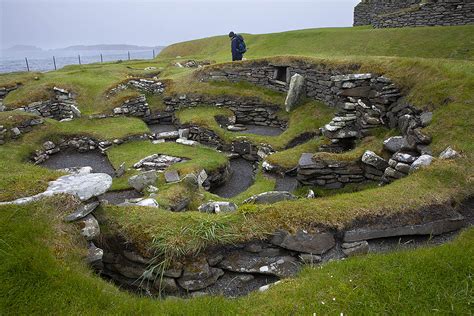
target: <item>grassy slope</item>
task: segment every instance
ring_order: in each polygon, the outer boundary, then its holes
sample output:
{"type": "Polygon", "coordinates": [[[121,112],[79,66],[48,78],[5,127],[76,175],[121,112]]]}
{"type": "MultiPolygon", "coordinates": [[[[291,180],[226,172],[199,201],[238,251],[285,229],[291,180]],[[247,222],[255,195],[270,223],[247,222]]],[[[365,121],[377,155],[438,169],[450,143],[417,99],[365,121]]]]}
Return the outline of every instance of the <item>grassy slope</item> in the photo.
{"type": "Polygon", "coordinates": [[[390,254],[372,255],[329,263],[321,267],[305,268],[296,278],[286,280],[264,293],[253,293],[243,298],[230,300],[219,297],[203,297],[190,300],[170,299],[162,301],[135,297],[120,291],[115,287],[93,275],[81,260],[84,255],[85,241],[79,237],[79,228],[71,224],[64,224],[61,220],[72,204],[68,199],[50,199],[30,206],[2,206],[0,221],[1,238],[0,251],[2,259],[0,263],[0,310],[5,314],[43,314],[106,315],[129,314],[152,315],[163,314],[172,315],[299,314],[396,314],[430,314],[436,312],[444,314],[469,314],[472,310],[473,287],[472,282],[474,247],[474,229],[466,231],[454,242],[438,247],[396,252],[390,254]]]}
{"type": "MultiPolygon", "coordinates": [[[[250,58],[284,54],[289,55],[300,55],[324,57],[329,56],[387,56],[410,57],[437,58],[474,59],[474,53],[472,49],[473,41],[473,26],[461,26],[459,27],[402,28],[396,29],[372,29],[368,27],[342,28],[311,29],[280,33],[257,35],[244,34],[247,45],[249,49],[245,57],[250,58]]],[[[159,57],[173,58],[177,56],[209,58],[209,56],[218,61],[229,60],[229,38],[225,36],[219,36],[172,45],[166,48],[160,53],[159,57]]]]}

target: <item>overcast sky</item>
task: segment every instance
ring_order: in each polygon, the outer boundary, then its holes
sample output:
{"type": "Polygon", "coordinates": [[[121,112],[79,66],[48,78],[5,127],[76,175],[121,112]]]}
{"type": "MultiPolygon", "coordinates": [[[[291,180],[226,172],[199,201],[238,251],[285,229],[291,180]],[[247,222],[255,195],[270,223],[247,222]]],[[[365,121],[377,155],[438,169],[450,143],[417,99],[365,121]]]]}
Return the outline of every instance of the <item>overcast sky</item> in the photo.
{"type": "Polygon", "coordinates": [[[268,33],[288,30],[321,27],[352,26],[353,8],[360,0],[288,0],[284,1],[260,0],[213,0],[179,0],[175,1],[147,0],[0,0],[0,29],[1,33],[0,44],[2,49],[18,44],[33,45],[44,48],[56,48],[79,44],[106,44],[165,45],[186,40],[222,34],[226,34],[231,30],[244,33],[268,33]]]}

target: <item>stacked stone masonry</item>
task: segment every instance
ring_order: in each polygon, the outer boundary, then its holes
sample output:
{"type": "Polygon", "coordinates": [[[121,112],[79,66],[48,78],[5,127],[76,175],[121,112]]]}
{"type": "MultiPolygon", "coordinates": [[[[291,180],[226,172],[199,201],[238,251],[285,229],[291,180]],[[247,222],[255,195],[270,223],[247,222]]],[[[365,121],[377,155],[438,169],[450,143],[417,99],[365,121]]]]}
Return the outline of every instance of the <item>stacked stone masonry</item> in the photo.
{"type": "Polygon", "coordinates": [[[114,115],[122,115],[138,117],[146,117],[150,116],[151,112],[150,108],[146,100],[145,94],[138,97],[126,100],[121,106],[117,107],[113,110],[114,115]]]}
{"type": "MultiPolygon", "coordinates": [[[[52,96],[51,100],[39,101],[31,103],[26,106],[18,108],[19,110],[35,114],[42,117],[49,118],[61,121],[62,120],[70,120],[76,117],[80,117],[81,113],[78,108],[76,103],[74,94],[64,89],[54,87],[52,90],[52,96]]],[[[6,107],[5,106],[4,110],[13,110],[6,107]]]]}
{"type": "Polygon", "coordinates": [[[161,94],[164,92],[165,86],[162,82],[148,79],[141,78],[139,79],[132,79],[120,84],[114,88],[108,91],[107,96],[108,98],[122,91],[132,88],[137,90],[143,93],[157,94],[161,94]]]}
{"type": "Polygon", "coordinates": [[[371,25],[378,28],[399,27],[434,26],[465,25],[474,23],[474,2],[471,0],[432,0],[428,1],[416,0],[364,0],[355,7],[354,14],[354,26],[367,25],[371,25]]]}
{"type": "Polygon", "coordinates": [[[277,280],[295,275],[305,264],[314,265],[337,259],[368,253],[380,238],[386,238],[421,235],[434,236],[458,230],[466,225],[466,220],[455,208],[446,207],[442,215],[428,219],[417,219],[409,223],[405,220],[383,225],[360,225],[339,231],[323,230],[299,230],[293,233],[283,230],[277,230],[268,240],[254,240],[241,244],[225,246],[214,246],[194,256],[190,256],[173,261],[163,269],[159,269],[153,260],[137,251],[132,244],[116,236],[106,235],[98,236],[93,240],[103,252],[102,258],[96,258],[93,265],[102,276],[112,280],[123,288],[154,296],[178,296],[191,297],[208,294],[232,296],[239,296],[258,289],[263,290],[269,287],[262,287],[276,282],[277,280]]]}
{"type": "Polygon", "coordinates": [[[167,107],[166,112],[173,113],[183,108],[196,107],[205,104],[228,108],[234,112],[237,123],[244,124],[251,124],[263,126],[286,127],[286,123],[278,118],[277,114],[280,109],[281,108],[277,105],[266,103],[254,98],[217,97],[207,96],[194,96],[180,95],[182,96],[170,97],[165,97],[164,102],[167,107]]]}

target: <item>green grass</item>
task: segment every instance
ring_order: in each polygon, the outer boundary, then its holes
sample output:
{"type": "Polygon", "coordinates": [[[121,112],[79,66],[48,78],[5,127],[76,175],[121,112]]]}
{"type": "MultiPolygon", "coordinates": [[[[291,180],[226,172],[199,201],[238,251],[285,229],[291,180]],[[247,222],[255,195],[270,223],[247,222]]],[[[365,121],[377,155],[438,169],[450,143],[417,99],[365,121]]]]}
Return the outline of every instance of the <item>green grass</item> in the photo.
{"type": "MultiPolygon", "coordinates": [[[[62,219],[72,205],[69,199],[49,199],[30,206],[1,206],[0,229],[1,234],[0,249],[2,256],[0,263],[0,310],[5,314],[98,314],[107,315],[128,314],[155,315],[159,314],[176,315],[220,315],[313,314],[430,314],[434,313],[464,315],[471,314],[473,291],[472,282],[474,247],[474,229],[466,230],[457,240],[442,246],[359,257],[329,263],[321,267],[306,268],[295,278],[285,280],[264,293],[253,293],[246,297],[231,300],[220,297],[204,297],[187,300],[173,299],[159,300],[133,296],[122,291],[96,276],[86,266],[82,259],[85,254],[85,242],[79,235],[79,228],[72,224],[63,224],[62,219]]],[[[207,214],[200,214],[204,224],[212,217],[207,214]]],[[[130,211],[132,221],[139,209],[130,211]]],[[[152,209],[143,209],[147,213],[152,209]]]]}
{"type": "MultiPolygon", "coordinates": [[[[249,59],[279,55],[317,56],[322,57],[363,56],[386,56],[436,58],[473,59],[474,55],[472,34],[474,26],[410,28],[386,29],[374,29],[367,27],[311,29],[269,34],[256,35],[244,34],[248,49],[245,57],[249,59]]],[[[229,41],[228,36],[218,36],[171,45],[164,49],[157,58],[172,58],[179,56],[190,58],[194,57],[203,59],[211,57],[220,62],[230,60],[229,41]]]]}

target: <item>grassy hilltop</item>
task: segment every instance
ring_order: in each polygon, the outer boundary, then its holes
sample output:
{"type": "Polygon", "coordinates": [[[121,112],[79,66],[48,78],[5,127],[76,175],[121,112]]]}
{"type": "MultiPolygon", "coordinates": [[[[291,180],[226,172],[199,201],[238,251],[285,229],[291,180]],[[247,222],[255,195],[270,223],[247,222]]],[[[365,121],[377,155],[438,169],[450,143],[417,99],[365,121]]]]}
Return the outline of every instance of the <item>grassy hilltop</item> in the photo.
{"type": "MultiPolygon", "coordinates": [[[[473,194],[474,162],[474,25],[467,26],[390,29],[372,29],[367,27],[305,30],[261,35],[244,35],[249,49],[246,59],[273,58],[289,60],[297,57],[316,64],[359,64],[361,70],[386,74],[407,93],[407,97],[416,107],[434,112],[433,122],[425,131],[433,137],[434,156],[450,145],[463,154],[462,158],[452,161],[436,161],[432,166],[382,188],[259,207],[245,206],[230,215],[203,214],[196,212],[174,213],[160,209],[107,207],[99,209],[98,216],[107,216],[111,229],[118,229],[143,246],[157,249],[171,256],[193,253],[209,245],[265,237],[278,228],[294,229],[316,223],[339,228],[360,217],[408,214],[415,209],[462,200],[473,194]]],[[[320,268],[305,268],[296,278],[285,280],[264,293],[253,293],[246,297],[232,300],[219,297],[204,297],[187,300],[176,299],[154,300],[127,294],[94,275],[84,263],[85,242],[80,239],[77,227],[63,223],[62,217],[71,211],[69,198],[56,197],[25,206],[0,206],[0,314],[171,314],[175,315],[286,314],[451,314],[472,314],[474,261],[474,229],[466,230],[455,241],[439,247],[365,256],[327,264],[320,268]]],[[[257,96],[263,100],[282,104],[284,95],[245,84],[196,82],[191,69],[175,67],[174,62],[189,59],[205,59],[221,63],[229,60],[229,40],[225,35],[175,44],[165,48],[155,60],[71,66],[49,73],[0,74],[0,86],[22,83],[22,87],[6,96],[4,104],[13,108],[48,97],[48,87],[59,86],[73,91],[84,115],[107,113],[121,100],[137,92],[127,90],[110,100],[105,97],[108,90],[130,77],[157,75],[168,84],[165,94],[197,92],[212,95],[257,96]],[[147,66],[157,69],[144,71],[147,66]]],[[[148,127],[139,119],[113,118],[97,121],[84,118],[65,123],[49,120],[35,131],[0,147],[0,202],[37,193],[45,189],[48,181],[57,178],[60,173],[27,163],[28,158],[47,138],[72,135],[90,135],[104,140],[145,133],[148,127]]],[[[283,148],[291,138],[302,131],[318,129],[334,112],[318,102],[309,101],[289,116],[290,128],[280,136],[264,139],[277,148],[283,148]]],[[[213,130],[224,139],[231,140],[234,136],[218,127],[210,117],[223,110],[206,108],[182,110],[178,115],[182,122],[196,122],[213,130]]],[[[154,150],[146,143],[139,142],[112,149],[108,157],[115,166],[126,160],[132,162],[154,150]]],[[[181,167],[187,170],[203,166],[213,168],[222,164],[227,158],[204,147],[188,153],[192,160],[181,167]]],[[[276,154],[268,160],[289,168],[294,166],[302,152],[314,152],[322,140],[315,139],[305,144],[276,154]]],[[[385,134],[376,135],[345,155],[348,160],[358,156],[367,148],[377,151],[385,134]]],[[[255,185],[237,199],[272,188],[273,184],[260,173],[255,185]]],[[[163,150],[170,154],[185,154],[182,146],[163,144],[163,150]]],[[[161,98],[153,97],[147,100],[155,110],[164,107],[161,98]]],[[[10,112],[0,113],[0,125],[8,126],[12,119],[10,112]]],[[[248,136],[252,142],[262,142],[262,137],[248,136]]],[[[114,188],[122,188],[128,184],[115,181],[114,188]]]]}

